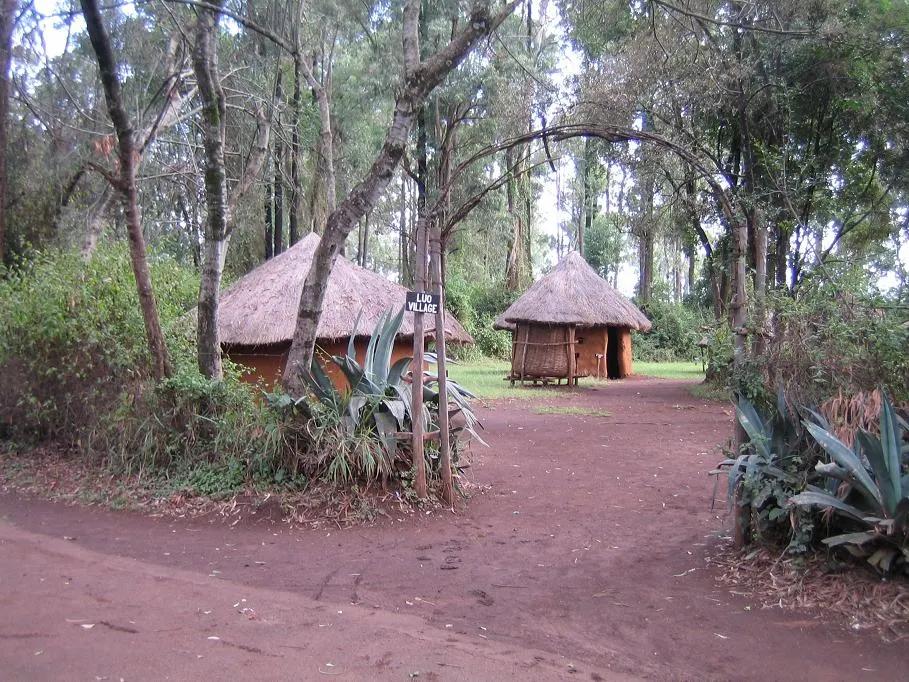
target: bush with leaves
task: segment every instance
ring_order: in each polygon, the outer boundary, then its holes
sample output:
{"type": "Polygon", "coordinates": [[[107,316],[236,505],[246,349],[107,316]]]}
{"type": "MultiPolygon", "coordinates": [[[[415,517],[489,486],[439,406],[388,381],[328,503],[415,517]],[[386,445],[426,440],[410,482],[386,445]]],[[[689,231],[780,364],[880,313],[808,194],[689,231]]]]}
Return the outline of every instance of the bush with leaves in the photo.
{"type": "Polygon", "coordinates": [[[472,336],[475,342],[473,346],[462,346],[453,345],[450,349],[451,355],[459,360],[476,360],[483,357],[510,359],[512,346],[511,332],[493,329],[493,322],[517,297],[516,293],[507,291],[501,286],[486,287],[473,285],[456,275],[451,275],[446,284],[446,305],[472,336]]]}
{"type": "Polygon", "coordinates": [[[302,458],[311,441],[294,421],[263,402],[258,388],[242,381],[236,366],[226,363],[224,380],[205,379],[195,368],[178,371],[173,377],[157,383],[149,381],[136,384],[133,392],[124,392],[117,410],[102,416],[83,444],[85,451],[103,457],[112,471],[173,479],[203,494],[211,494],[196,485],[198,477],[234,483],[219,491],[221,495],[229,494],[246,484],[260,486],[287,483],[303,475],[302,458]]]}
{"type": "Polygon", "coordinates": [[[659,362],[690,361],[700,358],[700,350],[698,343],[702,337],[705,318],[701,310],[686,304],[668,303],[653,299],[642,309],[653,324],[649,332],[633,332],[633,347],[635,359],[642,361],[659,362]]]}
{"type": "Polygon", "coordinates": [[[820,404],[840,393],[847,395],[883,387],[898,401],[909,400],[909,331],[905,307],[893,305],[873,292],[858,286],[847,288],[807,283],[796,296],[777,292],[768,295],[768,320],[772,320],[773,333],[767,336],[764,353],[737,367],[732,362],[733,337],[728,325],[722,325],[710,338],[708,377],[710,381],[746,395],[761,405],[772,400],[773,386],[786,385],[790,398],[800,404],[820,404]]]}
{"type": "Polygon", "coordinates": [[[800,553],[807,551],[813,529],[813,521],[808,513],[791,518],[788,503],[791,497],[806,488],[811,477],[811,467],[817,456],[800,425],[798,417],[788,407],[784,393],[781,388],[777,394],[776,405],[763,416],[747,398],[739,396],[736,401],[736,416],[748,438],[739,453],[722,461],[713,473],[718,475],[724,472],[728,474],[727,497],[730,505],[736,505],[745,509],[744,521],[756,537],[746,539],[758,539],[775,543],[789,541],[789,552],[800,553]]]}
{"type": "MultiPolygon", "coordinates": [[[[423,387],[423,413],[414,417],[411,399],[412,383],[405,374],[412,361],[410,357],[391,362],[392,349],[403,318],[403,307],[395,316],[386,311],[380,318],[369,340],[362,364],[357,360],[354,342],[356,322],[346,356],[331,356],[330,361],[340,368],[348,383],[349,390],[338,390],[318,361],[314,360],[311,370],[304,378],[312,395],[293,401],[287,396],[274,395],[270,398],[275,404],[296,407],[307,419],[314,457],[307,461],[309,474],[340,483],[384,481],[400,475],[413,465],[399,434],[411,431],[415,418],[421,420],[425,432],[438,428],[439,392],[433,388],[439,379],[431,374],[423,387]]],[[[455,465],[461,437],[465,433],[475,436],[478,423],[468,403],[471,394],[455,382],[448,381],[449,405],[445,406],[451,417],[461,416],[460,423],[450,427],[455,465]]],[[[438,471],[438,464],[427,448],[427,457],[431,471],[438,471]]]]}
{"type": "MultiPolygon", "coordinates": [[[[90,263],[84,263],[78,254],[57,251],[41,252],[13,267],[0,282],[0,435],[23,440],[57,439],[74,444],[93,428],[98,417],[114,409],[125,386],[150,375],[145,332],[126,245],[108,244],[99,247],[90,263]]],[[[184,334],[180,334],[181,316],[194,304],[198,289],[198,279],[194,272],[167,258],[151,257],[151,268],[161,320],[176,358],[191,356],[184,334]]]]}

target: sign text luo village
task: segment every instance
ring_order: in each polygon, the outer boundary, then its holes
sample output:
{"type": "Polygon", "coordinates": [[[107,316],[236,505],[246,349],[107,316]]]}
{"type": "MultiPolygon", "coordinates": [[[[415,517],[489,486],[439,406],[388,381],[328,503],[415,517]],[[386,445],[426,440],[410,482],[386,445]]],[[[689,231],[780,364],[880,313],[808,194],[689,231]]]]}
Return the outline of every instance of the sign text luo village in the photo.
{"type": "Polygon", "coordinates": [[[408,291],[406,295],[406,310],[409,312],[430,314],[434,314],[438,313],[440,302],[440,295],[423,292],[418,292],[408,291]]]}

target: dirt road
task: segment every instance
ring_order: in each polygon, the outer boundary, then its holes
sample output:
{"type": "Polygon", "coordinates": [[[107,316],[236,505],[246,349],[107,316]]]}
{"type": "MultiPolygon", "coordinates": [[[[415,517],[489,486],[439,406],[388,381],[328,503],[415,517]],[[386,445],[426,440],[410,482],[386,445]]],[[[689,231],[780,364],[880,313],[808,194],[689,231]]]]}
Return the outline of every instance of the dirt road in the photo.
{"type": "Polygon", "coordinates": [[[462,512],[403,513],[368,527],[305,529],[248,514],[235,526],[221,519],[178,520],[59,505],[0,494],[0,655],[5,679],[115,680],[202,679],[485,680],[609,679],[706,680],[903,680],[909,667],[909,653],[902,644],[886,645],[872,634],[851,632],[814,614],[762,607],[718,586],[705,560],[724,540],[722,511],[709,509],[712,485],[706,474],[720,456],[715,448],[728,434],[732,417],[728,407],[693,399],[681,382],[637,379],[603,385],[567,396],[546,392],[538,402],[498,402],[480,410],[490,448],[474,448],[470,478],[479,489],[462,512]],[[609,412],[609,416],[538,413],[541,406],[556,410],[569,404],[609,412]]]}

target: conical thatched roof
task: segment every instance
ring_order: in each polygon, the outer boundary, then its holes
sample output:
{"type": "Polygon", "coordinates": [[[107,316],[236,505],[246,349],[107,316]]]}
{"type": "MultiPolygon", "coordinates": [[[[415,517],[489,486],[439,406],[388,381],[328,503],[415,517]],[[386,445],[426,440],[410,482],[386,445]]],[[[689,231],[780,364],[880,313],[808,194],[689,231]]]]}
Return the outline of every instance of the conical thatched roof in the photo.
{"type": "Polygon", "coordinates": [[[551,272],[536,282],[493,323],[496,329],[513,329],[516,322],[524,322],[557,325],[575,325],[580,327],[617,326],[646,331],[652,327],[650,321],[634,304],[614,289],[590,267],[577,251],[567,255],[551,272]]]}
{"type": "MultiPolygon", "coordinates": [[[[319,238],[313,232],[292,247],[250,272],[219,295],[219,331],[222,344],[256,346],[292,341],[300,296],[319,238]]],[[[357,336],[369,336],[383,311],[391,307],[396,313],[405,303],[406,288],[340,257],[336,261],[329,279],[317,335],[320,340],[335,340],[349,337],[359,312],[357,336]]],[[[469,343],[474,340],[450,313],[446,318],[446,338],[456,342],[469,343]]],[[[413,336],[413,314],[406,313],[400,335],[413,336]]],[[[427,332],[434,331],[434,316],[424,315],[424,322],[427,332]]]]}

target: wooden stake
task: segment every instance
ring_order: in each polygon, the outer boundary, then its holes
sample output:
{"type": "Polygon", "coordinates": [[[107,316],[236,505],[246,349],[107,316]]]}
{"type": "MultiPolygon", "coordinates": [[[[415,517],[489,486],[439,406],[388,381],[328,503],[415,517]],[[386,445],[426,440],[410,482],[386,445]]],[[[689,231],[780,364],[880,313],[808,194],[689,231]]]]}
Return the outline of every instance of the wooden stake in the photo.
{"type": "Polygon", "coordinates": [[[441,272],[441,237],[434,228],[430,248],[430,268],[433,284],[433,292],[439,296],[440,305],[435,316],[435,330],[439,399],[439,430],[440,434],[439,449],[443,501],[449,506],[453,505],[454,498],[451,465],[448,407],[446,342],[444,332],[445,326],[444,289],[441,272]]]}
{"type": "MultiPolygon", "coordinates": [[[[427,485],[423,431],[423,396],[424,336],[423,313],[414,312],[413,358],[412,365],[412,410],[413,420],[412,429],[413,433],[412,448],[415,471],[414,487],[418,499],[425,499],[427,495],[427,485]]],[[[422,215],[417,219],[416,240],[415,287],[417,291],[425,291],[426,281],[426,217],[422,215]]]]}
{"type": "Polygon", "coordinates": [[[571,324],[568,328],[568,374],[568,386],[576,385],[576,378],[575,337],[575,327],[571,324]]]}

